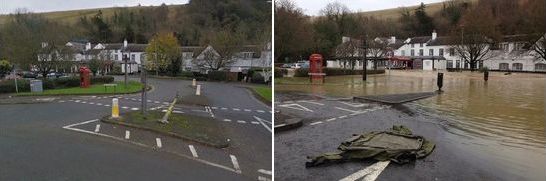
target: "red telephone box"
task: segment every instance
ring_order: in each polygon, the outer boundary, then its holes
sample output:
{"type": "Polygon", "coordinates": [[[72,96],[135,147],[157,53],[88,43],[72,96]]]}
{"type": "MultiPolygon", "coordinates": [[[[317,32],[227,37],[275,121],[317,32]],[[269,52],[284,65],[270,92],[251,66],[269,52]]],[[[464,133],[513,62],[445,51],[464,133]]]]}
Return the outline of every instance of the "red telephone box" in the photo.
{"type": "Polygon", "coordinates": [[[80,76],[80,87],[83,88],[89,88],[90,84],[90,74],[91,70],[84,66],[83,66],[79,68],[80,76]]]}
{"type": "Polygon", "coordinates": [[[325,73],[322,72],[323,58],[320,54],[312,54],[309,58],[310,69],[309,70],[310,81],[312,84],[312,81],[320,78],[323,84],[324,82],[325,73]]]}

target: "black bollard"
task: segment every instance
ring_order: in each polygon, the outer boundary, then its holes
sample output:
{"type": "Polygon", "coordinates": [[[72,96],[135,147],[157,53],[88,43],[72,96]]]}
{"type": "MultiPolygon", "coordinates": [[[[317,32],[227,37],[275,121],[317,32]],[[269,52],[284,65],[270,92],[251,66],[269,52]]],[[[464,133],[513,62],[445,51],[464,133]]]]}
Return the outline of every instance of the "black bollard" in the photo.
{"type": "Polygon", "coordinates": [[[442,89],[443,83],[443,73],[438,73],[437,84],[438,88],[438,92],[442,92],[441,87],[442,89]]]}
{"type": "Polygon", "coordinates": [[[489,74],[488,70],[484,70],[484,81],[488,81],[489,74]]]}

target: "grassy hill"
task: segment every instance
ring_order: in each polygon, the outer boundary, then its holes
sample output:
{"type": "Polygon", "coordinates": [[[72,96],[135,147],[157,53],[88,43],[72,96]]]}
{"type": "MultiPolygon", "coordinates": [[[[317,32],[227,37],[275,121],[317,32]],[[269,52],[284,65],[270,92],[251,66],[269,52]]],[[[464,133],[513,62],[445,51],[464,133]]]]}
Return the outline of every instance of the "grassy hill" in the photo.
{"type": "MultiPolygon", "coordinates": [[[[101,9],[103,16],[107,18],[113,16],[115,11],[122,8],[126,8],[132,11],[137,11],[141,9],[151,8],[156,6],[134,6],[132,7],[116,7],[104,8],[86,9],[78,10],[60,11],[52,12],[36,13],[39,14],[43,14],[47,18],[51,20],[63,22],[68,23],[73,23],[79,20],[80,17],[85,16],[92,16],[96,14],[101,9]]],[[[9,16],[7,15],[0,15],[0,25],[3,25],[7,20],[9,16]]],[[[168,5],[169,9],[177,7],[184,6],[185,5],[168,5]]],[[[174,12],[173,10],[168,12],[174,12]]]]}
{"type": "MultiPolygon", "coordinates": [[[[419,5],[415,5],[413,6],[409,6],[393,8],[380,10],[363,12],[357,12],[357,14],[359,14],[367,16],[371,16],[375,17],[379,19],[397,19],[400,17],[402,8],[406,8],[409,10],[413,10],[419,7],[419,5]]],[[[436,2],[438,3],[433,3],[425,4],[426,6],[426,11],[428,15],[432,15],[437,12],[441,10],[442,10],[444,2],[436,2]]],[[[472,3],[479,1],[477,0],[462,0],[472,3]]]]}

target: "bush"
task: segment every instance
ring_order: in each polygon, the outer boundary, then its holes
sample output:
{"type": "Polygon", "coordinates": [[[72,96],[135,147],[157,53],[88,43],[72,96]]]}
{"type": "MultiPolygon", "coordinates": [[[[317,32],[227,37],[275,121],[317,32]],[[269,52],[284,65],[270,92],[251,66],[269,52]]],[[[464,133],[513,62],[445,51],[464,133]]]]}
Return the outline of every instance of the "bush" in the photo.
{"type": "Polygon", "coordinates": [[[208,74],[208,78],[209,80],[218,81],[225,81],[227,78],[227,73],[229,72],[225,71],[209,71],[208,74]]]}
{"type": "Polygon", "coordinates": [[[287,75],[287,69],[279,68],[275,68],[274,70],[275,78],[281,77],[285,77],[283,76],[287,75]]]}
{"type": "MultiPolygon", "coordinates": [[[[11,93],[16,92],[15,87],[15,80],[6,80],[4,81],[0,81],[0,93],[11,93]]],[[[30,81],[23,79],[18,79],[17,82],[19,92],[26,92],[30,91],[30,81]]]]}
{"type": "MultiPolygon", "coordinates": [[[[112,76],[96,76],[91,78],[91,84],[105,84],[114,82],[114,77],[112,76]]],[[[79,84],[79,79],[78,81],[78,86],[79,84]]]]}
{"type": "MultiPolygon", "coordinates": [[[[353,70],[349,69],[333,68],[324,68],[322,72],[326,74],[326,76],[346,75],[361,75],[363,72],[363,70],[353,70]]],[[[296,69],[295,76],[296,77],[307,77],[308,75],[308,71],[310,70],[301,68],[300,69],[296,69]]],[[[385,73],[385,70],[367,70],[367,74],[380,74],[385,73]]]]}
{"type": "Polygon", "coordinates": [[[258,72],[256,72],[252,74],[251,81],[253,83],[263,83],[261,84],[265,83],[265,82],[264,78],[262,74],[258,72]]]}

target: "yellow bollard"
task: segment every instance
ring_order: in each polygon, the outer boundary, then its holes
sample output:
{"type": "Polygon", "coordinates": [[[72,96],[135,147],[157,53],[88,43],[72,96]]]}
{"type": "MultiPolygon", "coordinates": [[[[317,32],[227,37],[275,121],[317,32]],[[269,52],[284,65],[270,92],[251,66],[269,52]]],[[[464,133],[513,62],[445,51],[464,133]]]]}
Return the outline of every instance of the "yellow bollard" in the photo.
{"type": "Polygon", "coordinates": [[[112,118],[119,118],[119,103],[117,98],[113,98],[112,103],[112,118]]]}
{"type": "Polygon", "coordinates": [[[201,90],[200,92],[201,86],[202,85],[197,85],[196,90],[196,95],[200,95],[201,93],[200,94],[201,90]]]}
{"type": "Polygon", "coordinates": [[[193,87],[197,86],[196,85],[196,79],[193,79],[192,84],[193,87]]]}

